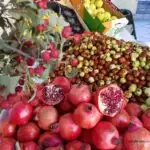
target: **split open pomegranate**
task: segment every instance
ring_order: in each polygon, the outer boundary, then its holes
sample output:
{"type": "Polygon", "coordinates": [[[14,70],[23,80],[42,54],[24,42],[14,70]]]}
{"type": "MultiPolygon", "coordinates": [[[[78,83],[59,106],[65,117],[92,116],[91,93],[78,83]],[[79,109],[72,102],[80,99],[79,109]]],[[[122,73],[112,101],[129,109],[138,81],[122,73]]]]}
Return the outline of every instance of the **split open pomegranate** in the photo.
{"type": "Polygon", "coordinates": [[[119,87],[115,84],[111,84],[102,88],[97,89],[94,100],[96,105],[102,114],[106,115],[107,116],[113,117],[119,113],[122,109],[124,104],[125,98],[123,92],[120,87],[119,87]]]}

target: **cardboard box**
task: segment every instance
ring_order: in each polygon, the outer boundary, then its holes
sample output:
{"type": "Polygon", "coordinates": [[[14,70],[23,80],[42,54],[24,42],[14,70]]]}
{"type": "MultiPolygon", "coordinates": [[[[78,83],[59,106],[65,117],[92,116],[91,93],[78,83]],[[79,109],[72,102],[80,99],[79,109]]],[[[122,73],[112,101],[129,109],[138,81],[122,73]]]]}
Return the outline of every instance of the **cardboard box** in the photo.
{"type": "Polygon", "coordinates": [[[112,16],[116,16],[118,19],[112,21],[106,22],[101,22],[97,17],[93,18],[89,13],[85,7],[84,8],[83,1],[81,0],[70,0],[73,6],[77,11],[85,23],[88,27],[90,31],[98,31],[106,33],[104,34],[112,33],[113,36],[116,32],[118,32],[120,28],[125,27],[127,25],[128,21],[121,12],[117,10],[116,6],[111,3],[111,6],[109,1],[103,0],[103,7],[106,11],[110,12],[112,16]],[[121,25],[118,25],[119,24],[121,25]]]}

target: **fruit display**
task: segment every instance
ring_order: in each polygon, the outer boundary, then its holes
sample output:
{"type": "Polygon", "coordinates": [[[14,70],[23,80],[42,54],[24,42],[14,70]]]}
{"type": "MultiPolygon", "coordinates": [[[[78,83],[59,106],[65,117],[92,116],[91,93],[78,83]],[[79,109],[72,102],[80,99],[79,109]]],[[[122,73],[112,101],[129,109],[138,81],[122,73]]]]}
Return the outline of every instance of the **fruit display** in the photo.
{"type": "Polygon", "coordinates": [[[117,84],[111,84],[98,88],[93,92],[90,85],[84,84],[72,84],[70,80],[63,76],[58,76],[47,83],[40,84],[41,87],[36,94],[34,99],[29,101],[29,95],[25,92],[17,92],[13,94],[9,94],[6,98],[1,96],[1,108],[4,108],[0,118],[0,150],[5,150],[3,149],[12,150],[76,150],[128,150],[149,150],[150,146],[149,139],[150,141],[150,109],[144,110],[136,103],[127,103],[127,100],[123,91],[117,84]],[[3,104],[7,101],[7,107],[3,104]],[[35,106],[34,101],[37,101],[35,106]],[[63,95],[65,96],[60,99],[63,95]]]}
{"type": "MultiPolygon", "coordinates": [[[[69,49],[66,50],[66,54],[64,55],[63,59],[66,63],[62,63],[56,70],[56,71],[51,74],[51,77],[64,75],[65,76],[72,78],[72,82],[81,83],[91,84],[92,88],[95,89],[98,87],[102,87],[109,84],[113,83],[117,83],[123,90],[125,94],[126,98],[133,102],[137,102],[142,104],[144,103],[149,107],[150,81],[150,47],[142,46],[136,43],[128,42],[121,40],[117,40],[113,38],[102,35],[101,33],[96,32],[94,33],[90,33],[81,35],[81,39],[79,40],[77,44],[72,44],[69,49]]],[[[131,107],[134,108],[134,106],[131,107]]]]}
{"type": "Polygon", "coordinates": [[[106,11],[104,7],[103,6],[103,0],[84,0],[83,5],[84,3],[84,6],[90,14],[91,15],[93,16],[91,17],[98,17],[98,19],[102,22],[106,22],[111,21],[119,18],[116,17],[118,16],[113,16],[110,12],[106,11]]]}
{"type": "MultiPolygon", "coordinates": [[[[57,7],[53,7],[55,2],[48,4],[48,0],[18,0],[11,14],[19,15],[19,19],[15,22],[16,28],[12,32],[9,40],[4,38],[0,39],[0,49],[1,53],[0,58],[0,150],[150,150],[150,54],[150,48],[131,42],[127,42],[103,35],[97,32],[82,32],[75,30],[77,22],[70,25],[66,22],[62,15],[57,11],[57,7]],[[48,9],[50,5],[57,13],[48,9]],[[65,46],[66,41],[70,44],[65,46]]],[[[58,5],[59,9],[67,19],[72,19],[76,20],[72,11],[58,5]]],[[[98,6],[103,5],[99,2],[93,1],[98,6]]]]}

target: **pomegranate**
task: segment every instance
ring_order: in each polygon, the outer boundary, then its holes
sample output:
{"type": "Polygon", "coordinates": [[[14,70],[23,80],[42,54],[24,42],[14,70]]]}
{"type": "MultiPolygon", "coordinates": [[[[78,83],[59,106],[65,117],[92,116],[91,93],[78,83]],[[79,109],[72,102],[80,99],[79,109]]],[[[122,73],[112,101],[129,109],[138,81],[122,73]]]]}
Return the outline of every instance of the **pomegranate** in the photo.
{"type": "Polygon", "coordinates": [[[11,123],[6,119],[7,120],[0,120],[0,135],[2,135],[6,137],[13,137],[16,131],[16,125],[15,125],[11,123]]]}
{"type": "Polygon", "coordinates": [[[57,122],[58,118],[58,113],[56,109],[57,108],[55,108],[52,106],[41,106],[37,111],[35,117],[35,119],[38,123],[39,127],[45,130],[49,130],[50,125],[56,122],[57,122]]]}
{"type": "Polygon", "coordinates": [[[150,133],[147,129],[143,128],[138,128],[135,130],[131,130],[126,132],[124,136],[124,144],[126,149],[129,150],[149,150],[150,148],[150,133]]]}
{"type": "Polygon", "coordinates": [[[140,128],[141,127],[143,127],[143,123],[135,116],[130,116],[130,122],[129,127],[133,126],[133,125],[140,128]]]}
{"type": "Polygon", "coordinates": [[[92,129],[88,130],[87,129],[83,129],[81,134],[79,138],[80,140],[81,141],[85,143],[93,144],[92,139],[92,129]]]}
{"type": "Polygon", "coordinates": [[[70,90],[71,86],[70,82],[66,77],[60,76],[61,77],[56,77],[52,82],[53,85],[57,85],[61,87],[63,89],[64,93],[68,93],[70,90]]]}
{"type": "Polygon", "coordinates": [[[73,85],[69,93],[68,94],[68,98],[71,102],[73,104],[76,106],[82,102],[90,102],[92,97],[92,92],[90,90],[88,85],[81,84],[83,85],[73,85]]]}
{"type": "Polygon", "coordinates": [[[43,101],[44,104],[51,105],[55,105],[61,102],[64,98],[64,94],[63,90],[60,86],[51,84],[50,84],[46,86],[45,87],[43,91],[44,95],[43,93],[44,96],[43,101]]]}
{"type": "Polygon", "coordinates": [[[72,118],[72,114],[70,113],[68,113],[66,114],[62,116],[61,116],[59,124],[60,128],[60,133],[63,139],[68,140],[73,140],[77,138],[77,136],[78,138],[81,132],[81,128],[76,124],[75,123],[72,118]]]}
{"type": "Polygon", "coordinates": [[[130,122],[130,118],[128,114],[125,110],[122,110],[121,112],[114,117],[108,117],[107,120],[113,124],[118,130],[122,130],[126,129],[130,122]]]}
{"type": "Polygon", "coordinates": [[[141,105],[139,105],[135,103],[128,103],[126,107],[126,110],[130,116],[137,116],[137,117],[141,116],[142,112],[142,110],[140,106],[141,105]]]}
{"type": "Polygon", "coordinates": [[[96,147],[100,149],[113,149],[118,145],[120,141],[119,139],[119,135],[118,131],[114,125],[109,122],[105,121],[102,121],[98,123],[94,128],[92,133],[93,143],[95,146],[96,147]]]}
{"type": "Polygon", "coordinates": [[[26,124],[22,126],[21,125],[17,132],[17,137],[18,141],[24,142],[33,141],[31,140],[36,140],[38,138],[40,131],[39,127],[34,123],[32,122],[30,122],[26,124]]]}
{"type": "Polygon", "coordinates": [[[31,141],[28,142],[20,143],[20,146],[21,150],[39,150],[38,147],[38,146],[35,142],[31,141]]]}
{"type": "Polygon", "coordinates": [[[9,120],[13,123],[18,125],[22,125],[25,124],[31,119],[32,115],[33,108],[32,107],[29,103],[21,101],[21,102],[16,103],[10,110],[9,113],[9,120]]]}
{"type": "Polygon", "coordinates": [[[73,114],[73,120],[74,120],[76,124],[85,129],[90,129],[94,127],[99,121],[103,116],[93,104],[89,103],[82,103],[80,104],[79,104],[77,108],[75,110],[73,114]]]}
{"type": "Polygon", "coordinates": [[[61,101],[59,105],[58,103],[58,106],[63,113],[68,113],[73,111],[74,110],[74,106],[68,99],[68,94],[65,94],[65,97],[63,101],[62,102],[61,101]]]}
{"type": "Polygon", "coordinates": [[[146,129],[150,131],[150,109],[146,110],[146,112],[142,115],[142,119],[143,125],[146,129]]]}
{"type": "Polygon", "coordinates": [[[44,132],[46,133],[42,133],[44,134],[40,135],[38,142],[38,144],[39,144],[41,148],[45,149],[49,147],[55,147],[59,145],[62,145],[63,141],[59,135],[54,133],[44,132]]]}
{"type": "Polygon", "coordinates": [[[65,150],[91,150],[91,146],[88,144],[80,142],[82,141],[75,140],[70,142],[65,146],[65,150]]]}
{"type": "Polygon", "coordinates": [[[94,100],[95,100],[95,103],[98,108],[102,114],[106,115],[107,116],[113,117],[119,113],[123,107],[125,98],[124,97],[123,91],[118,86],[114,84],[111,84],[102,88],[97,89],[94,100]]]}
{"type": "Polygon", "coordinates": [[[15,150],[15,145],[16,141],[14,139],[10,138],[1,137],[0,140],[0,150],[15,150]]]}
{"type": "Polygon", "coordinates": [[[64,147],[61,145],[54,147],[50,147],[44,150],[64,150],[64,147]]]}

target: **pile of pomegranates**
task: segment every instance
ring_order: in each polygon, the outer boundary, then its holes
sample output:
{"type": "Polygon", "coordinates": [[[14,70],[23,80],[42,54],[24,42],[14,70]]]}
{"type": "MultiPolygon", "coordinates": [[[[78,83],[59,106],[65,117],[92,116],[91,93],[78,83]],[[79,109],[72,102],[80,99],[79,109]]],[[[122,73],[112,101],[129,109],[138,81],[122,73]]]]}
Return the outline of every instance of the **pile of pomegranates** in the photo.
{"type": "Polygon", "coordinates": [[[3,109],[0,118],[0,150],[150,150],[150,110],[143,111],[139,105],[135,103],[128,103],[121,88],[117,84],[112,84],[99,88],[94,91],[91,90],[90,86],[83,84],[71,84],[70,80],[63,76],[59,76],[47,84],[42,84],[35,87],[37,92],[34,98],[29,100],[29,95],[24,92],[18,92],[13,94],[9,94],[6,99],[1,97],[0,107],[3,109]]]}

